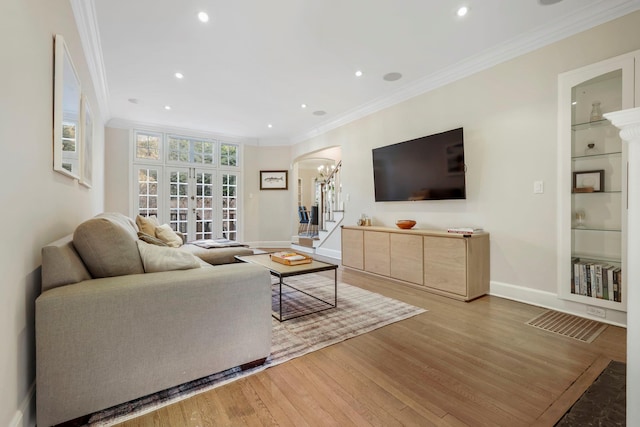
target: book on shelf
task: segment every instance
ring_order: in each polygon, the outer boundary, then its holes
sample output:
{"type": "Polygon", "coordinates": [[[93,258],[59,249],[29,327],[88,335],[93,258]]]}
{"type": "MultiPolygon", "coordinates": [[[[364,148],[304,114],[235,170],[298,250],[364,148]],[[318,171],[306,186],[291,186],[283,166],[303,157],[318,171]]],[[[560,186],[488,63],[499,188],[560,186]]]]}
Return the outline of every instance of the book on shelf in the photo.
{"type": "Polygon", "coordinates": [[[618,302],[621,302],[621,294],[622,272],[621,268],[604,262],[600,262],[589,260],[582,260],[578,258],[572,258],[571,293],[588,297],[618,302]]]}
{"type": "Polygon", "coordinates": [[[450,233],[463,234],[472,234],[479,233],[485,231],[481,228],[473,227],[451,227],[446,230],[450,233]]]}

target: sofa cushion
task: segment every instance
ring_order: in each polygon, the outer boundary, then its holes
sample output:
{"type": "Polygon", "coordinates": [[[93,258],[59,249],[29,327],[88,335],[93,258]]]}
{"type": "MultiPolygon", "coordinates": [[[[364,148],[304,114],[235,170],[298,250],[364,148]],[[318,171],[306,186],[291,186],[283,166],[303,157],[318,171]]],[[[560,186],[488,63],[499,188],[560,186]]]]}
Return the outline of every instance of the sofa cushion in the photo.
{"type": "Polygon", "coordinates": [[[156,216],[152,216],[144,217],[140,215],[136,215],[136,224],[140,232],[142,232],[148,235],[155,236],[155,228],[161,225],[160,224],[156,216]]]}
{"type": "Polygon", "coordinates": [[[168,247],[162,247],[147,243],[141,240],[137,241],[138,248],[145,272],[149,273],[176,270],[184,270],[200,267],[200,262],[197,257],[187,252],[168,247]]]}
{"type": "Polygon", "coordinates": [[[86,280],[91,279],[91,276],[74,247],[72,241],[72,235],[70,235],[51,243],[42,248],[42,292],[57,287],[80,282],[86,280]]]}
{"type": "Polygon", "coordinates": [[[144,269],[136,243],[138,240],[136,227],[132,220],[121,214],[102,214],[80,224],[74,232],[73,241],[74,246],[89,271],[94,278],[99,278],[144,273],[144,269]]]}
{"type": "Polygon", "coordinates": [[[174,248],[179,247],[183,244],[183,240],[167,223],[162,225],[155,228],[155,236],[165,242],[169,246],[174,248]]]}

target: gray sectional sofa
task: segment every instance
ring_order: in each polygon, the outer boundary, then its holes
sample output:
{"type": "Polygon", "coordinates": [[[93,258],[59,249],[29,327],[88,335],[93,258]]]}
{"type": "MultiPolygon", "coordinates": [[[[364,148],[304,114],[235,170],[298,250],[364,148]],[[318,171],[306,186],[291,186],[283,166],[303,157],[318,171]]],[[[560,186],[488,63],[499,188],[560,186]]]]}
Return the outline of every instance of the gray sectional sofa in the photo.
{"type": "Polygon", "coordinates": [[[233,367],[263,362],[270,353],[272,327],[270,280],[268,270],[251,264],[237,263],[212,266],[182,249],[164,248],[160,251],[139,241],[135,222],[121,214],[103,214],[79,225],[74,234],[46,246],[42,251],[42,292],[36,303],[37,425],[43,427],[60,423],[233,367]]]}

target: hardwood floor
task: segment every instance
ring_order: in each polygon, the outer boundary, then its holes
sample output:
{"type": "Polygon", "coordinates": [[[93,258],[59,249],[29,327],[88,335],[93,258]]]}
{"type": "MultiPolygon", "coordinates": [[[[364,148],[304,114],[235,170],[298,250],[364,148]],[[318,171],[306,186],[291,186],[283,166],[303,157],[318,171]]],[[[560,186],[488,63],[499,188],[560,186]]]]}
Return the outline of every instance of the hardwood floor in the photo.
{"type": "Polygon", "coordinates": [[[432,426],[552,426],[583,392],[611,360],[626,361],[626,329],[609,326],[591,345],[543,331],[524,324],[545,309],[495,297],[488,296],[466,303],[404,287],[383,279],[340,269],[339,280],[425,308],[428,312],[326,348],[121,424],[121,426],[223,426],[227,425],[278,426],[432,426]]]}

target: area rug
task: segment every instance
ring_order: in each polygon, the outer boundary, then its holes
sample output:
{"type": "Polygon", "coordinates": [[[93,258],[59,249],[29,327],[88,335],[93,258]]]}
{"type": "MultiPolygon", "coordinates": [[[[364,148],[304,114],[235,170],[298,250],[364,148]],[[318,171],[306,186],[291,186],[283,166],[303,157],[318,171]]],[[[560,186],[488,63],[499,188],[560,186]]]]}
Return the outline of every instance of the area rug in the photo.
{"type": "Polygon", "coordinates": [[[626,426],[626,364],[622,362],[612,361],[578,400],[556,424],[555,427],[588,426],[626,426]]]}
{"type": "Polygon", "coordinates": [[[606,329],[608,325],[600,322],[572,315],[551,310],[548,310],[525,323],[529,325],[543,330],[579,340],[583,342],[591,343],[606,329]]]}
{"type": "MultiPolygon", "coordinates": [[[[273,330],[271,354],[264,365],[245,371],[235,368],[194,381],[95,413],[89,419],[88,426],[106,426],[116,424],[139,416],[206,391],[328,346],[425,312],[426,310],[347,284],[339,283],[337,287],[338,291],[338,307],[283,322],[272,319],[273,330]]],[[[332,273],[330,277],[317,274],[309,274],[288,278],[286,283],[327,299],[332,298],[334,286],[332,273]]],[[[283,292],[283,303],[288,303],[297,310],[306,308],[296,292],[283,292]]],[[[272,306],[280,302],[276,292],[277,285],[274,284],[272,306]]]]}

